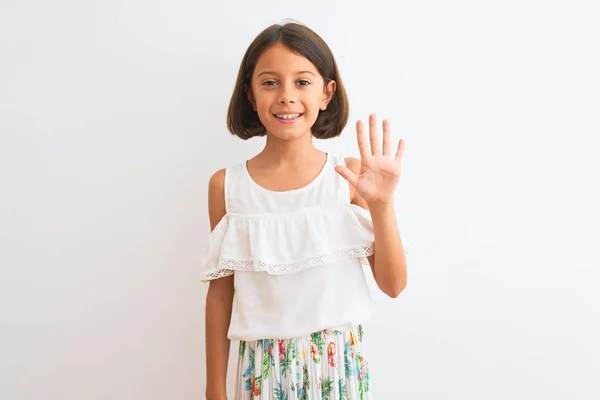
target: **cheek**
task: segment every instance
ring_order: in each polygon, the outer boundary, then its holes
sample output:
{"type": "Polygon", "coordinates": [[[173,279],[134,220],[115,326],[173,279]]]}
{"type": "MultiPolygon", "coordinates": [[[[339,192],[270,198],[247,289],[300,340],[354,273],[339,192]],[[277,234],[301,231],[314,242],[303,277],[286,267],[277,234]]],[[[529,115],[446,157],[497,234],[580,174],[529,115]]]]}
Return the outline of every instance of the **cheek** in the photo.
{"type": "Polygon", "coordinates": [[[261,93],[260,95],[255,98],[256,105],[259,111],[268,111],[268,109],[272,106],[273,102],[272,96],[268,93],[261,93]]]}

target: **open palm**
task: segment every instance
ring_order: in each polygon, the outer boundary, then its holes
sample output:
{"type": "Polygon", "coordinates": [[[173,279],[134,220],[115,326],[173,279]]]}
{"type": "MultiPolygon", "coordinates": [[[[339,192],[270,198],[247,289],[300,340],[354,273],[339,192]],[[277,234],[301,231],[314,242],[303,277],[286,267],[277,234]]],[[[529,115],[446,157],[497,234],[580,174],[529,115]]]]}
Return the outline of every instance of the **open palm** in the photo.
{"type": "Polygon", "coordinates": [[[362,120],[358,121],[356,126],[358,143],[361,159],[361,168],[358,176],[347,167],[340,166],[336,169],[356,190],[361,197],[368,203],[388,203],[393,201],[393,196],[401,175],[401,164],[404,152],[404,138],[399,141],[395,155],[392,155],[390,124],[387,120],[383,120],[383,139],[382,144],[377,129],[377,120],[375,115],[370,115],[369,122],[370,152],[365,138],[362,120]]]}

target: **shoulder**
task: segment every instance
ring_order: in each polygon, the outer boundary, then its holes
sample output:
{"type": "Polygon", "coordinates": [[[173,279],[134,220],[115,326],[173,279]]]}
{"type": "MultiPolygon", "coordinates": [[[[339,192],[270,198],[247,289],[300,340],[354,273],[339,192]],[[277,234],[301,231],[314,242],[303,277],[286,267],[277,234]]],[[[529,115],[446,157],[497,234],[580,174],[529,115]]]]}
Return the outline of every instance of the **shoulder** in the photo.
{"type": "Polygon", "coordinates": [[[209,215],[211,230],[213,230],[226,213],[225,198],[224,188],[225,186],[225,177],[226,169],[220,169],[213,174],[209,180],[208,191],[208,201],[209,215]]]}
{"type": "Polygon", "coordinates": [[[219,170],[212,174],[211,178],[209,180],[209,191],[212,190],[220,190],[224,189],[225,176],[226,170],[225,168],[219,170]]]}

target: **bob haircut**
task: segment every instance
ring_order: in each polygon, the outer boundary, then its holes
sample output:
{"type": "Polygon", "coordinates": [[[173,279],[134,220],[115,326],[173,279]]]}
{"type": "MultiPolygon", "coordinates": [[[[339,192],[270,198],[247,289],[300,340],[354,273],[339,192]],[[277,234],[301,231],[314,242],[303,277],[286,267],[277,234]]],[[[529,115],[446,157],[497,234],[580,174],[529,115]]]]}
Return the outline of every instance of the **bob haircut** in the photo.
{"type": "Polygon", "coordinates": [[[320,139],[327,139],[339,136],[347,123],[349,110],[347,97],[334,56],[325,41],[316,33],[309,28],[298,23],[291,22],[284,24],[274,24],[262,31],[253,41],[248,48],[241,62],[234,90],[230,102],[227,115],[227,128],[233,134],[245,140],[253,137],[266,135],[266,130],[252,106],[247,96],[247,91],[251,86],[251,80],[258,60],[261,54],[269,47],[276,44],[282,44],[293,52],[306,58],[314,65],[324,80],[325,87],[332,80],[336,82],[336,90],[326,110],[320,110],[316,121],[311,129],[312,135],[320,139]]]}

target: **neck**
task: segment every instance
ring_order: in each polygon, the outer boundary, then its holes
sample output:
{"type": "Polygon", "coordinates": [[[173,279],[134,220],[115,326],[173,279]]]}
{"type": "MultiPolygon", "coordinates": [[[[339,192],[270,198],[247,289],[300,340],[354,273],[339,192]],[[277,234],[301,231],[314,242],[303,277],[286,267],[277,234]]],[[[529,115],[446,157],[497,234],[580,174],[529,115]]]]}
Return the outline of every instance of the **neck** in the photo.
{"type": "Polygon", "coordinates": [[[270,164],[277,165],[294,164],[298,163],[305,164],[308,159],[314,159],[323,153],[314,147],[312,134],[309,132],[295,139],[290,139],[286,140],[278,138],[268,134],[265,146],[261,153],[256,156],[264,162],[270,164]]]}

